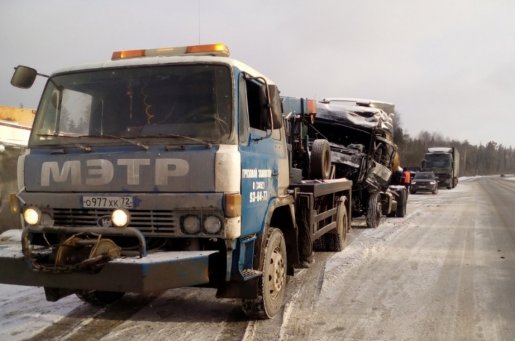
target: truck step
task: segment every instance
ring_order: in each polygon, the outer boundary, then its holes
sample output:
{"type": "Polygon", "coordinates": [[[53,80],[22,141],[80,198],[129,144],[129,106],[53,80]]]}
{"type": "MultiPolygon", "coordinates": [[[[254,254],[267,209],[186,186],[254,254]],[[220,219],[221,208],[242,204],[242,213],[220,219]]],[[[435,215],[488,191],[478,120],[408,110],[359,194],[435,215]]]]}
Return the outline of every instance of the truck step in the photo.
{"type": "Polygon", "coordinates": [[[262,271],[260,271],[252,269],[243,269],[241,272],[241,274],[243,278],[244,281],[250,280],[251,279],[262,275],[262,271]]]}

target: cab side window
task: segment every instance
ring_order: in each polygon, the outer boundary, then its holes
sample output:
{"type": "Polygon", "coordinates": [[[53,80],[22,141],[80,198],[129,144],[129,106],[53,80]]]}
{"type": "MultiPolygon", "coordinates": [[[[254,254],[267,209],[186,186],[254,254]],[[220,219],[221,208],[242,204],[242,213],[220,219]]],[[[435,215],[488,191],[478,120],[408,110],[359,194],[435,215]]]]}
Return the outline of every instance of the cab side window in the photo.
{"type": "Polygon", "coordinates": [[[262,83],[252,79],[250,80],[246,80],[247,102],[248,103],[249,121],[250,127],[261,130],[266,131],[269,126],[268,121],[265,87],[262,83]]]}

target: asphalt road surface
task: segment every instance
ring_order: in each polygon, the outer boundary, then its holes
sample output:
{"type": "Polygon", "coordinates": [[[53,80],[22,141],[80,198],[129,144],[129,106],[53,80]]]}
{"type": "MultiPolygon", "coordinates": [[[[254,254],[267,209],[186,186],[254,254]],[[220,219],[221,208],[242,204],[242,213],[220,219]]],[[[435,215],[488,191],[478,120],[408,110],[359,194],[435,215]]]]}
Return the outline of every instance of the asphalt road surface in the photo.
{"type": "Polygon", "coordinates": [[[515,181],[499,177],[465,179],[453,190],[441,189],[437,195],[417,194],[409,196],[407,217],[403,218],[387,218],[378,229],[353,228],[349,245],[341,253],[317,253],[314,266],[299,271],[289,280],[286,303],[283,310],[272,320],[247,321],[241,312],[239,300],[215,299],[215,290],[194,288],[170,290],[150,296],[126,295],[121,301],[106,308],[92,307],[71,296],[54,303],[45,301],[43,290],[36,288],[0,285],[0,339],[9,340],[248,340],[515,340],[515,181]]]}

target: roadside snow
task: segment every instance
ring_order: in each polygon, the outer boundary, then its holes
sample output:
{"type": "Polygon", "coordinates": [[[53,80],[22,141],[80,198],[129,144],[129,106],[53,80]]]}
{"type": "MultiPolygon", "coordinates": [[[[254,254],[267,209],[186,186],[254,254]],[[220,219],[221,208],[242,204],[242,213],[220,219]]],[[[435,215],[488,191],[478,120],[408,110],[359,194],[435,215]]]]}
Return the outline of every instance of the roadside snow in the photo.
{"type": "MultiPolygon", "coordinates": [[[[82,305],[82,302],[74,296],[64,298],[57,303],[47,302],[42,288],[0,284],[0,340],[8,340],[13,341],[25,339],[35,335],[45,328],[64,317],[78,306],[82,305]]],[[[21,230],[8,230],[0,234],[0,247],[7,247],[14,244],[17,245],[21,239],[21,230]]]]}
{"type": "Polygon", "coordinates": [[[0,244],[3,243],[7,243],[14,242],[12,243],[20,242],[21,240],[21,230],[19,229],[14,229],[12,230],[8,230],[0,234],[0,244]]]}

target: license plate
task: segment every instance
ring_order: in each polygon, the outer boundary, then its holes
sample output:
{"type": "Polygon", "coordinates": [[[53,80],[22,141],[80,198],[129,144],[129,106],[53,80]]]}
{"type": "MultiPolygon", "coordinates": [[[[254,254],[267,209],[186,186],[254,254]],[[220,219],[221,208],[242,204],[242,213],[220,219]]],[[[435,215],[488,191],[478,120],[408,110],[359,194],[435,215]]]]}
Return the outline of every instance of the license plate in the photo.
{"type": "Polygon", "coordinates": [[[83,208],[133,208],[133,197],[129,196],[82,196],[82,204],[83,208]]]}

